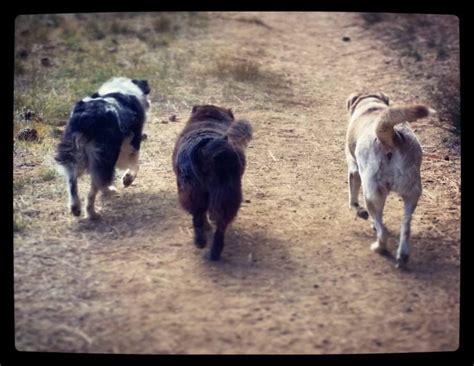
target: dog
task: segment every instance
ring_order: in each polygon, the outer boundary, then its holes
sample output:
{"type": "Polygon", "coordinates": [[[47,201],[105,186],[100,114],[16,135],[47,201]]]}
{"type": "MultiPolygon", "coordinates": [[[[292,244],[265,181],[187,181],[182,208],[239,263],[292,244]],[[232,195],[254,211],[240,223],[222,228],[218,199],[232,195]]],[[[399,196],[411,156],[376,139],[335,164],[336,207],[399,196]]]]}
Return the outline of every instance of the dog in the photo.
{"type": "Polygon", "coordinates": [[[349,118],[346,140],[345,151],[348,167],[349,199],[350,208],[362,219],[368,219],[369,213],[373,220],[373,227],[377,234],[377,240],[371,246],[372,250],[379,253],[386,253],[386,246],[388,233],[383,223],[383,211],[387,195],[392,191],[397,193],[402,197],[404,204],[404,213],[396,259],[396,267],[402,267],[407,264],[409,257],[409,245],[411,222],[412,216],[422,192],[420,170],[422,159],[422,148],[416,136],[406,123],[434,115],[436,111],[423,105],[389,106],[389,97],[382,92],[372,94],[351,94],[346,101],[349,118]],[[358,196],[361,184],[368,212],[364,207],[359,205],[358,196]]]}
{"type": "Polygon", "coordinates": [[[86,203],[86,218],[94,220],[100,217],[95,208],[95,200],[97,193],[101,191],[106,194],[117,190],[112,185],[116,168],[126,170],[122,178],[123,187],[129,187],[135,179],[139,168],[139,156],[143,127],[150,108],[150,102],[148,98],[150,88],[147,80],[138,80],[121,77],[115,77],[104,83],[97,92],[75,104],[60,142],[57,147],[55,158],[61,173],[65,175],[67,182],[69,199],[68,206],[71,213],[75,216],[81,216],[81,202],[78,195],[77,180],[85,171],[91,175],[91,184],[86,203]]]}
{"type": "Polygon", "coordinates": [[[191,115],[185,127],[177,139],[172,156],[173,169],[176,176],[178,195],[181,206],[192,215],[192,219],[194,231],[194,244],[199,248],[204,248],[206,244],[205,231],[211,229],[207,216],[215,223],[216,228],[211,249],[209,253],[209,258],[214,261],[219,260],[224,246],[224,236],[226,228],[236,216],[242,202],[242,192],[241,179],[246,167],[246,160],[244,150],[252,137],[252,128],[249,122],[242,120],[235,121],[231,110],[211,105],[197,105],[192,108],[191,115]]]}

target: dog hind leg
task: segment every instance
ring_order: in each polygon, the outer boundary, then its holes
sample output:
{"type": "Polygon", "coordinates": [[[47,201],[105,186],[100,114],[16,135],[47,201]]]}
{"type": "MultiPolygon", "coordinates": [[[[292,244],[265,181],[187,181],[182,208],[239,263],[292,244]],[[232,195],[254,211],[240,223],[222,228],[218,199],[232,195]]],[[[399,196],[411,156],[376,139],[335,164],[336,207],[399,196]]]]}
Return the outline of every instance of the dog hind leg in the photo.
{"type": "Polygon", "coordinates": [[[110,197],[114,196],[119,195],[119,193],[117,189],[114,185],[110,185],[110,186],[105,187],[101,190],[104,197],[110,197]]]}
{"type": "Polygon", "coordinates": [[[193,220],[194,238],[194,242],[195,246],[199,248],[203,248],[205,247],[207,243],[206,234],[206,224],[207,220],[206,215],[206,211],[201,211],[193,214],[193,220]]]}
{"type": "Polygon", "coordinates": [[[211,219],[216,222],[216,230],[214,234],[213,244],[209,254],[209,258],[214,261],[219,260],[224,246],[224,237],[226,229],[229,224],[236,216],[240,206],[242,195],[240,184],[235,184],[229,183],[225,185],[211,187],[210,192],[210,198],[209,211],[211,219]]]}
{"type": "Polygon", "coordinates": [[[122,178],[122,181],[123,187],[127,187],[131,185],[135,179],[137,175],[139,168],[139,157],[140,153],[139,150],[136,150],[131,152],[129,157],[128,159],[128,163],[129,167],[125,173],[122,178]]]}
{"type": "Polygon", "coordinates": [[[87,197],[86,206],[86,217],[92,220],[97,220],[100,216],[95,210],[95,202],[96,196],[99,191],[106,191],[112,184],[114,177],[115,169],[115,165],[121,148],[112,146],[106,146],[92,147],[88,150],[89,162],[89,170],[91,177],[91,186],[87,197]]]}
{"type": "Polygon", "coordinates": [[[377,236],[377,240],[372,244],[370,248],[374,251],[380,253],[386,252],[386,246],[388,235],[387,230],[383,223],[383,211],[387,195],[385,193],[375,192],[377,193],[367,194],[366,198],[366,202],[368,210],[370,214],[374,221],[374,225],[376,230],[377,236]]]}
{"type": "Polygon", "coordinates": [[[358,199],[361,183],[361,179],[359,173],[356,168],[352,167],[349,171],[348,175],[349,187],[349,204],[351,209],[355,212],[357,216],[367,221],[369,215],[366,209],[359,205],[358,199]]]}
{"type": "Polygon", "coordinates": [[[223,221],[218,221],[216,224],[216,230],[214,235],[213,242],[209,255],[209,258],[214,261],[216,261],[220,259],[221,255],[224,245],[224,239],[225,231],[227,227],[228,223],[227,223],[223,221]]]}
{"type": "Polygon", "coordinates": [[[91,220],[96,220],[100,218],[100,216],[95,210],[95,202],[96,196],[99,190],[99,186],[96,184],[92,183],[87,197],[86,204],[86,218],[90,219],[91,220]]]}
{"type": "Polygon", "coordinates": [[[68,206],[71,212],[75,216],[80,216],[81,212],[81,203],[78,194],[77,178],[78,174],[76,169],[70,169],[66,168],[66,175],[68,187],[68,195],[69,199],[68,202],[68,206]]]}
{"type": "Polygon", "coordinates": [[[205,248],[207,240],[205,231],[208,229],[209,224],[207,220],[208,198],[208,193],[201,188],[185,183],[180,184],[182,185],[178,185],[178,193],[181,206],[189,212],[193,216],[194,244],[199,248],[205,248]]]}
{"type": "Polygon", "coordinates": [[[417,205],[419,195],[415,195],[417,196],[411,197],[403,196],[404,204],[404,216],[401,228],[399,246],[397,250],[397,256],[396,258],[397,262],[396,267],[403,267],[407,264],[409,257],[409,243],[411,228],[411,223],[412,215],[417,205]]]}

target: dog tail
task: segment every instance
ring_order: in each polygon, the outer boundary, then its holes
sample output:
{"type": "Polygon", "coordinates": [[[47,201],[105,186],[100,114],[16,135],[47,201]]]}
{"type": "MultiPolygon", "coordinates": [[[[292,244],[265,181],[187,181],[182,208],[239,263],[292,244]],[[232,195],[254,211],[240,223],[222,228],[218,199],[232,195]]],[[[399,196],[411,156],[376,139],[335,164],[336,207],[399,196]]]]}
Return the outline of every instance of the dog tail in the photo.
{"type": "Polygon", "coordinates": [[[87,141],[85,137],[81,133],[77,132],[67,136],[63,135],[61,142],[58,144],[56,152],[54,159],[58,164],[66,167],[76,165],[78,162],[78,153],[84,150],[87,141]]]}
{"type": "Polygon", "coordinates": [[[230,144],[236,147],[245,148],[249,142],[252,138],[253,130],[251,124],[247,121],[243,120],[239,120],[232,123],[226,132],[225,137],[229,140],[230,144]]]}
{"type": "MultiPolygon", "coordinates": [[[[225,138],[212,139],[203,149],[202,154],[204,159],[209,165],[209,176],[207,184],[209,195],[209,204],[208,208],[211,219],[221,224],[227,225],[236,216],[242,200],[241,177],[245,168],[245,157],[241,150],[234,147],[232,143],[239,144],[244,142],[244,137],[232,140],[225,138]]],[[[237,129],[233,129],[233,134],[237,129]]],[[[242,127],[244,124],[238,124],[242,127]]],[[[237,134],[232,135],[237,137],[237,134]]]]}
{"type": "Polygon", "coordinates": [[[436,114],[436,111],[423,105],[411,105],[409,106],[402,106],[398,107],[396,106],[387,108],[380,116],[377,122],[375,131],[378,138],[384,145],[393,146],[394,125],[405,122],[411,122],[436,114]]]}

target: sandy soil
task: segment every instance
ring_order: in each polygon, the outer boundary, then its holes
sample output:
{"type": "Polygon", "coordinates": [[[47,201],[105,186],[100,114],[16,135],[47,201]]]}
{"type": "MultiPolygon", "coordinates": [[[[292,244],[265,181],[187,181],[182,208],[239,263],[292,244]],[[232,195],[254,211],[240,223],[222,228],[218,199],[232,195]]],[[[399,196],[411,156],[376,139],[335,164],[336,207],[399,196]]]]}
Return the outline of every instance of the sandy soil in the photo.
{"type": "MultiPolygon", "coordinates": [[[[458,348],[459,318],[460,240],[460,156],[449,152],[441,140],[449,134],[443,124],[431,119],[412,123],[426,152],[422,168],[424,192],[412,223],[412,253],[408,270],[402,271],[393,267],[403,203],[393,194],[386,204],[385,219],[392,238],[388,245],[392,256],[384,257],[371,252],[368,245],[375,239],[370,223],[356,218],[348,207],[344,141],[347,121],[344,101],[353,90],[386,91],[395,103],[428,102],[423,86],[416,82],[378,38],[363,28],[361,18],[353,14],[276,13],[226,14],[214,18],[196,43],[235,50],[244,59],[254,60],[275,77],[257,99],[239,90],[203,89],[202,102],[221,104],[221,95],[226,95],[226,107],[231,107],[237,118],[246,118],[254,124],[254,139],[247,151],[248,166],[243,180],[244,200],[237,219],[229,229],[221,262],[211,263],[192,243],[191,218],[179,208],[170,158],[174,142],[189,114],[190,106],[178,109],[179,122],[160,122],[168,112],[154,93],[154,111],[144,131],[149,135],[142,148],[141,168],[136,182],[117,197],[97,200],[103,216],[99,223],[69,217],[65,209],[66,196],[63,181],[49,182],[55,193],[54,199],[46,198],[27,206],[36,221],[34,228],[14,235],[16,349],[24,351],[115,353],[237,353],[308,354],[451,351],[458,348]],[[242,21],[257,17],[261,22],[242,21]]],[[[185,49],[187,40],[178,40],[174,48],[185,49]]],[[[199,63],[199,46],[189,62],[199,63]]],[[[80,188],[83,198],[88,179],[82,179],[80,188]]]]}

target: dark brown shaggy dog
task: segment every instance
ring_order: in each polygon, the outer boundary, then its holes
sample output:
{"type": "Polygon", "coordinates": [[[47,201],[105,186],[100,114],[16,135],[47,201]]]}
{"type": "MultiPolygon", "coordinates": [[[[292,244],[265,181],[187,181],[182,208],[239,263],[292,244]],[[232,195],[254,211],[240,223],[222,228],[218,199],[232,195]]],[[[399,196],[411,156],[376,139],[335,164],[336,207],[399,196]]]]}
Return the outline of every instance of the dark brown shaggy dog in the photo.
{"type": "Polygon", "coordinates": [[[172,157],[173,168],[176,175],[179,198],[182,207],[193,216],[194,242],[198,248],[203,248],[206,244],[205,230],[210,230],[210,225],[206,216],[216,223],[216,229],[211,250],[209,256],[211,260],[219,260],[224,244],[224,236],[227,226],[236,216],[242,200],[241,178],[244,172],[246,164],[244,150],[252,136],[252,127],[248,122],[243,120],[235,121],[231,110],[209,105],[193,106],[191,115],[184,129],[178,137],[172,157]]]}

